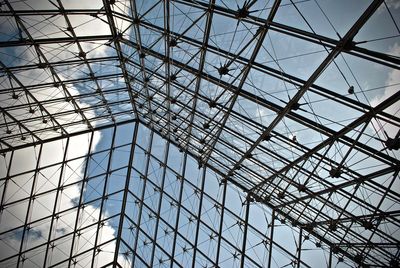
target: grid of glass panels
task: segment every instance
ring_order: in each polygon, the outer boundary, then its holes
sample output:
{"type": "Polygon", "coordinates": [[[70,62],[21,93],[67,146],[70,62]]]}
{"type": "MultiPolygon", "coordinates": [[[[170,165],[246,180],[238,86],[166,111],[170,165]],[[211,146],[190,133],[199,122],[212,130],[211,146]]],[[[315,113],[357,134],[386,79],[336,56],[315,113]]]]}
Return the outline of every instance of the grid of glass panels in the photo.
{"type": "MultiPolygon", "coordinates": [[[[278,1],[192,1],[188,0],[160,1],[105,0],[91,1],[23,1],[5,0],[0,4],[0,132],[0,151],[6,159],[2,169],[4,185],[10,185],[11,154],[24,154],[28,159],[15,167],[25,173],[23,180],[27,213],[20,218],[24,226],[19,233],[22,239],[27,239],[28,220],[31,216],[32,186],[27,178],[41,166],[40,159],[50,157],[53,152],[44,145],[62,143],[56,150],[61,152],[58,161],[62,174],[68,170],[63,164],[69,157],[66,149],[73,138],[138,122],[152,130],[182,153],[189,155],[199,167],[213,172],[245,193],[246,199],[265,204],[300,234],[315,237],[326,249],[329,255],[342,256],[360,265],[397,266],[399,261],[400,226],[399,211],[400,196],[399,169],[400,127],[399,106],[400,32],[399,27],[400,7],[396,1],[324,1],[318,0],[278,1]]],[[[101,161],[95,169],[86,172],[108,172],[114,163],[101,161]]],[[[65,179],[60,176],[52,194],[56,201],[65,189],[58,186],[65,179]]],[[[120,138],[110,135],[101,139],[110,143],[103,148],[111,149],[120,138]]],[[[17,263],[21,262],[24,243],[16,249],[17,263]]],[[[77,192],[81,197],[87,188],[79,186],[77,192]]],[[[48,223],[51,228],[57,222],[52,215],[48,223]]],[[[104,196],[98,202],[101,216],[104,196]]],[[[80,155],[83,160],[91,151],[87,150],[80,155]]],[[[129,162],[131,158],[128,152],[123,158],[129,162]]],[[[121,174],[129,174],[125,166],[121,174]]],[[[129,198],[145,198],[137,195],[129,198]]],[[[96,233],[96,241],[102,238],[96,233]]]]}

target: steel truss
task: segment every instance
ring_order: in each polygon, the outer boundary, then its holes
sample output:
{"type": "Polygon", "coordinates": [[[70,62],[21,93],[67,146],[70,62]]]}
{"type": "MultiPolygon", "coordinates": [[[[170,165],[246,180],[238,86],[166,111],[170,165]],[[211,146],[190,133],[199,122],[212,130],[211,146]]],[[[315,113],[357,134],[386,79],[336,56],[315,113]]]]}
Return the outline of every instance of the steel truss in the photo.
{"type": "Polygon", "coordinates": [[[237,2],[184,0],[164,1],[103,0],[89,7],[60,0],[43,3],[21,3],[7,0],[0,4],[0,18],[5,26],[0,41],[0,133],[0,151],[2,155],[0,220],[4,223],[0,236],[5,252],[0,258],[2,264],[19,267],[28,262],[40,267],[71,266],[156,266],[203,267],[234,266],[269,267],[288,263],[274,263],[280,254],[293,266],[312,266],[305,252],[311,245],[316,252],[327,252],[326,267],[337,263],[364,266],[398,266],[400,238],[399,150],[400,146],[400,92],[393,89],[399,85],[400,58],[397,50],[400,34],[395,7],[381,0],[372,1],[354,8],[354,18],[345,26],[331,21],[347,6],[338,4],[331,13],[316,0],[296,1],[241,1],[237,2]],[[54,203],[47,213],[35,220],[38,199],[52,195],[54,203]],[[89,138],[85,155],[70,158],[74,140],[89,138]],[[395,34],[383,36],[376,34],[383,11],[395,34]],[[50,147],[61,143],[62,157],[48,165],[44,161],[50,147]],[[293,248],[280,239],[279,228],[289,228],[295,235],[293,248]],[[108,145],[97,150],[93,140],[100,133],[110,133],[108,145]],[[64,188],[79,188],[79,197],[70,198],[71,205],[66,207],[64,188]],[[79,176],[71,184],[64,178],[70,171],[69,163],[83,162],[73,172],[79,176]],[[251,211],[263,211],[264,229],[260,230],[251,211]],[[34,167],[17,166],[24,152],[31,157],[34,167]],[[74,222],[62,223],[71,228],[59,232],[60,219],[72,213],[74,222]],[[241,205],[230,207],[227,191],[234,191],[241,205]],[[130,141],[123,144],[118,129],[130,129],[130,141]],[[47,176],[48,190],[38,193],[40,179],[47,176]],[[89,190],[97,180],[102,182],[93,200],[89,190]],[[219,191],[217,197],[210,194],[210,179],[215,182],[219,191]],[[102,236],[108,227],[116,232],[105,241],[102,236]],[[85,219],[85,205],[95,214],[85,219]],[[57,167],[54,177],[42,174],[57,167]],[[112,188],[117,179],[113,174],[120,174],[117,188],[112,188]],[[175,157],[180,160],[178,169],[173,167],[175,157]],[[229,235],[229,228],[234,229],[238,236],[229,235]],[[376,42],[386,42],[386,51],[376,42]],[[64,251],[70,249],[61,258],[57,251],[64,251]],[[40,225],[49,226],[46,232],[41,229],[40,225]],[[18,225],[7,226],[16,220],[18,225]]]}

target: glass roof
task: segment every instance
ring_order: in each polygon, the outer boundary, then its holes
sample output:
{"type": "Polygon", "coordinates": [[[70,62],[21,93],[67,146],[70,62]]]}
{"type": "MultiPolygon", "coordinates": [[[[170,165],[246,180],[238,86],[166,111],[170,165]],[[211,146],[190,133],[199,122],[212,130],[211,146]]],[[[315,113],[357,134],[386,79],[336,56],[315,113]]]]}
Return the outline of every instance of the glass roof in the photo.
{"type": "MultiPolygon", "coordinates": [[[[67,155],[75,137],[84,137],[81,164],[73,168],[81,177],[73,180],[81,194],[71,195],[70,201],[88,194],[84,177],[96,178],[101,172],[88,168],[82,173],[84,162],[90,167],[92,153],[106,154],[110,160],[95,162],[103,169],[106,186],[109,171],[123,169],[124,184],[112,193],[99,193],[99,199],[115,194],[120,202],[115,224],[108,218],[110,233],[115,232],[116,242],[107,245],[117,249],[112,265],[128,267],[140,259],[140,266],[155,266],[156,261],[169,259],[171,265],[187,267],[195,264],[196,251],[192,252],[193,263],[178,258],[168,250],[155,257],[164,246],[154,246],[151,254],[137,247],[145,242],[158,243],[157,228],[141,230],[143,236],[155,234],[154,239],[140,237],[137,230],[135,241],[142,239],[142,243],[129,241],[125,233],[124,202],[131,198],[144,202],[146,191],[128,194],[130,176],[143,177],[166,193],[156,178],[151,178],[147,171],[150,161],[163,167],[160,178],[181,176],[186,183],[191,175],[199,178],[191,187],[207,196],[213,188],[233,187],[235,195],[225,201],[256,205],[260,215],[267,212],[269,228],[277,218],[306,243],[318,243],[324,252],[342,262],[379,266],[398,266],[400,253],[400,153],[400,4],[396,1],[337,1],[315,0],[264,1],[192,0],[159,1],[109,0],[100,1],[54,0],[0,1],[0,151],[4,157],[1,168],[1,216],[8,204],[29,201],[19,235],[24,240],[34,196],[28,183],[15,183],[24,194],[10,201],[6,197],[15,178],[28,181],[53,164],[41,162],[40,155],[52,154],[49,144],[59,144],[61,158],[54,161],[63,173],[72,157],[67,155]],[[125,146],[119,158],[127,161],[119,167],[113,166],[111,152],[125,146]],[[180,168],[174,169],[165,151],[172,151],[180,168]],[[147,149],[146,138],[162,144],[159,149],[147,149]],[[135,154],[139,150],[147,167],[141,171],[135,154]],[[126,135],[103,134],[125,128],[126,135]],[[201,186],[201,181],[214,180],[215,186],[201,186]],[[185,175],[184,171],[189,157],[193,162],[185,175]],[[133,132],[147,131],[139,140],[133,132]],[[129,258],[117,256],[130,251],[129,258]]],[[[246,235],[241,236],[239,245],[221,231],[214,230],[219,237],[216,248],[221,249],[221,239],[231,244],[233,263],[225,266],[267,267],[268,258],[251,262],[246,250],[246,235]]],[[[172,228],[176,235],[170,241],[182,240],[204,253],[197,265],[218,265],[219,258],[203,252],[198,244],[200,226],[192,230],[198,238],[192,243],[185,233],[172,228]]],[[[295,238],[295,250],[286,252],[288,261],[277,262],[277,267],[315,265],[300,254],[302,247],[295,238]]],[[[19,265],[27,253],[22,242],[12,255],[0,255],[0,260],[19,265]]],[[[2,242],[16,233],[3,215],[0,223],[5,226],[0,234],[2,242]]],[[[162,211],[162,193],[157,206],[140,205],[140,210],[152,211],[158,220],[162,211]]],[[[92,206],[101,209],[95,223],[105,222],[101,215],[111,216],[112,208],[104,208],[103,201],[92,206]]],[[[50,187],[58,205],[63,183],[57,184],[57,178],[50,187]]],[[[191,212],[173,190],[166,198],[191,212]]],[[[245,210],[230,215],[241,217],[244,226],[258,225],[257,220],[250,224],[245,210]]],[[[51,236],[45,239],[45,261],[38,267],[46,266],[51,236]]],[[[270,232],[261,231],[260,241],[274,241],[270,232]]],[[[50,235],[57,214],[55,204],[50,223],[50,235]]],[[[140,227],[142,216],[128,216],[140,227]]],[[[76,260],[72,243],[68,264],[76,260]]],[[[101,242],[97,236],[90,249],[96,250],[101,242]]],[[[193,210],[193,217],[201,219],[201,210],[193,210]]],[[[224,208],[223,200],[209,198],[224,208]]],[[[286,246],[282,238],[275,243],[286,246]]]]}

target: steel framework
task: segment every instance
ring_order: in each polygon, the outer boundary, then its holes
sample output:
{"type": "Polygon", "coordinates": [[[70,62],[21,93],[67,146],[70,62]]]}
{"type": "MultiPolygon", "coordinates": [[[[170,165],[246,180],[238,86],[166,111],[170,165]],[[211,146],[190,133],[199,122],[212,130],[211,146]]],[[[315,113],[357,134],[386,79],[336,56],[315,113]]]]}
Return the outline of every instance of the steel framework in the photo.
{"type": "Polygon", "coordinates": [[[120,0],[86,1],[39,0],[23,1],[5,0],[0,2],[0,149],[2,161],[0,165],[0,266],[9,267],[109,267],[230,267],[268,267],[357,266],[398,267],[400,255],[400,90],[400,5],[395,1],[372,0],[360,2],[307,0],[271,1],[173,0],[148,1],[120,0]]]}

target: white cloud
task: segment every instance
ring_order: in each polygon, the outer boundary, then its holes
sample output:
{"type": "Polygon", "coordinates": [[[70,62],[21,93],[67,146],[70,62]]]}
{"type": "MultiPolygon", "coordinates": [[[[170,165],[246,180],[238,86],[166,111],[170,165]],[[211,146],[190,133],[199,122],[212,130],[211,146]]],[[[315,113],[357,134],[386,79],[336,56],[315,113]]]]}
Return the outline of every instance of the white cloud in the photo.
{"type": "MultiPolygon", "coordinates": [[[[385,85],[386,87],[383,94],[381,96],[377,96],[371,100],[371,106],[374,107],[378,105],[385,100],[389,98],[398,91],[398,86],[389,86],[391,85],[400,83],[400,71],[393,69],[388,75],[385,85]]],[[[373,119],[370,126],[372,129],[376,129],[380,138],[386,141],[386,137],[383,132],[384,129],[391,138],[392,138],[396,135],[399,130],[399,128],[393,125],[388,123],[384,124],[384,122],[378,122],[377,120],[373,119]]],[[[400,110],[400,106],[398,102],[385,110],[388,114],[395,115],[399,115],[400,110]]],[[[400,55],[400,45],[396,42],[390,49],[389,53],[393,55],[400,55]]]]}

